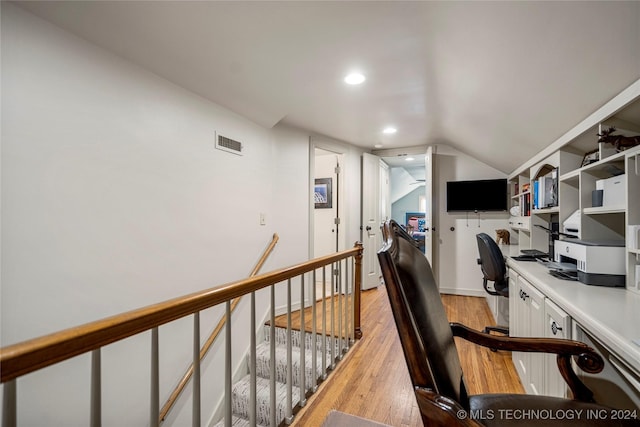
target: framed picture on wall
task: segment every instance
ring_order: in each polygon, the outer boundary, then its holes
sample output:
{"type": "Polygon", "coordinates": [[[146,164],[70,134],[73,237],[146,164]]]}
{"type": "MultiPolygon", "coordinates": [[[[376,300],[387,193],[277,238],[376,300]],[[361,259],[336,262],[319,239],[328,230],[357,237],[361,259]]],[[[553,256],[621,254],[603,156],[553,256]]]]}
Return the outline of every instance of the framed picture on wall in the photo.
{"type": "Polygon", "coordinates": [[[314,188],[314,200],[316,209],[332,208],[332,178],[316,178],[314,188]]]}

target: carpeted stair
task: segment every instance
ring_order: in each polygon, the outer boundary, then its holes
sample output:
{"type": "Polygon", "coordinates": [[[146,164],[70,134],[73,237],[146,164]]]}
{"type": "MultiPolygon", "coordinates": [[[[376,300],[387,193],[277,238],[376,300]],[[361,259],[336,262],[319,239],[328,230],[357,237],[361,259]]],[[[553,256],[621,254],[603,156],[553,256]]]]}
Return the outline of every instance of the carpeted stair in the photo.
{"type": "MultiPolygon", "coordinates": [[[[257,387],[256,421],[259,426],[269,426],[271,414],[270,401],[270,326],[264,325],[265,340],[256,346],[256,383],[257,387]]],[[[275,327],[276,357],[276,423],[280,424],[286,416],[287,387],[286,383],[287,371],[287,332],[285,328],[275,327]]],[[[249,426],[250,390],[250,375],[248,374],[232,385],[232,399],[233,427],[239,427],[249,426]]],[[[313,387],[312,348],[315,343],[317,350],[317,359],[316,380],[323,376],[322,349],[323,336],[319,335],[314,338],[308,331],[305,335],[305,389],[309,392],[313,387]]],[[[292,403],[294,408],[300,401],[300,344],[301,336],[300,331],[292,331],[292,403]]],[[[335,358],[339,355],[339,341],[325,336],[326,364],[328,370],[332,368],[331,357],[331,346],[333,341],[335,358]]],[[[251,369],[249,355],[247,355],[247,373],[251,369]]],[[[215,427],[224,427],[224,420],[220,420],[215,427]]],[[[343,341],[343,348],[347,345],[343,341]]]]}

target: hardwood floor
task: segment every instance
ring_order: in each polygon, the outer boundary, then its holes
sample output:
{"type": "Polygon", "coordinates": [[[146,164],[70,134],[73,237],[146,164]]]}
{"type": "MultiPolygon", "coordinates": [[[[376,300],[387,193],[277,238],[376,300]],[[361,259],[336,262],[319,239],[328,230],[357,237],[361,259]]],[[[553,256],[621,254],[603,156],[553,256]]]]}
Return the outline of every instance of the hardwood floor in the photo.
{"type": "MultiPolygon", "coordinates": [[[[385,288],[379,287],[362,293],[362,322],[363,338],[358,341],[333,372],[295,417],[292,426],[321,426],[329,411],[333,409],[397,427],[422,426],[420,417],[385,288]]],[[[524,393],[508,352],[493,352],[457,340],[458,349],[470,394],[498,392],[524,393]]],[[[443,295],[449,321],[457,321],[474,328],[481,329],[490,323],[491,316],[485,298],[443,295]]]]}

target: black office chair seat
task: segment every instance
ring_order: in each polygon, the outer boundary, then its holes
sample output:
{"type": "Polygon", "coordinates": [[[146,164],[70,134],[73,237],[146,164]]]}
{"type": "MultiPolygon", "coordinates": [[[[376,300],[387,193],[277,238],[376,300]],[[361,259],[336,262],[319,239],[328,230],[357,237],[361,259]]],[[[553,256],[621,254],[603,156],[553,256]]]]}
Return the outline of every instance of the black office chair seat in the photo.
{"type": "MultiPolygon", "coordinates": [[[[488,294],[509,298],[509,292],[508,279],[506,271],[506,266],[502,252],[494,240],[487,233],[480,233],[476,235],[479,254],[478,264],[480,264],[483,275],[483,287],[488,294]],[[489,281],[493,282],[493,290],[488,285],[489,281]]],[[[486,333],[495,332],[501,333],[506,335],[510,334],[507,326],[486,326],[483,331],[486,333]]]]}

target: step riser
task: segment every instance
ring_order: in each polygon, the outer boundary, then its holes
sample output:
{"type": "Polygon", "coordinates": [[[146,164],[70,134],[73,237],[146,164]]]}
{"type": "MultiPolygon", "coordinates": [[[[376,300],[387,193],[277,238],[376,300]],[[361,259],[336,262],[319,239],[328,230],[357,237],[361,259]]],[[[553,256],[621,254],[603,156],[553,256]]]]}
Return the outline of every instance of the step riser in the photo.
{"type": "MultiPolygon", "coordinates": [[[[235,416],[247,419],[249,418],[250,398],[250,389],[248,377],[245,378],[234,385],[233,390],[233,396],[232,411],[235,416]]],[[[268,380],[260,379],[257,383],[256,422],[262,425],[269,425],[271,412],[270,403],[270,384],[268,380]]],[[[276,419],[278,423],[286,418],[286,385],[277,383],[276,386],[276,419]]],[[[299,391],[294,388],[292,391],[292,404],[294,407],[300,402],[299,391]]]]}
{"type": "MultiPolygon", "coordinates": [[[[327,350],[330,350],[332,343],[338,348],[340,340],[339,338],[328,336],[324,336],[318,333],[315,337],[316,348],[321,349],[323,344],[324,339],[327,350]]],[[[275,327],[275,341],[277,346],[286,346],[288,341],[287,336],[287,330],[284,328],[275,327]]],[[[300,347],[301,337],[301,331],[293,330],[291,332],[291,339],[292,347],[300,347]]],[[[305,336],[305,349],[310,350],[313,346],[314,338],[312,333],[306,331],[305,336]]],[[[264,327],[265,341],[270,343],[270,326],[266,325],[264,327]]],[[[346,347],[347,340],[343,338],[342,343],[343,348],[346,347]]]]}
{"type": "MultiPolygon", "coordinates": [[[[267,379],[270,378],[270,348],[269,344],[261,344],[256,350],[256,376],[267,379]]],[[[276,349],[276,381],[286,383],[287,367],[287,357],[286,348],[278,346],[276,349]]],[[[300,350],[297,348],[292,348],[292,381],[294,386],[299,387],[300,383],[300,350]]],[[[307,351],[305,355],[305,384],[308,388],[312,385],[313,379],[312,355],[311,351],[307,351]]],[[[322,354],[319,350],[317,354],[316,380],[322,376],[323,364],[322,354]]],[[[331,367],[331,355],[328,351],[325,360],[325,366],[331,367]]],[[[334,354],[337,355],[337,348],[334,354]]],[[[248,367],[251,371],[251,366],[248,367]]]]}
{"type": "MultiPolygon", "coordinates": [[[[312,348],[317,348],[317,359],[316,380],[322,377],[323,359],[323,346],[325,350],[326,367],[331,370],[332,364],[331,348],[333,347],[333,358],[339,358],[341,347],[344,353],[347,348],[347,340],[319,334],[314,335],[306,331],[304,337],[305,359],[305,387],[308,391],[313,387],[312,348]]],[[[265,340],[256,347],[256,365],[257,387],[256,420],[258,425],[270,425],[270,337],[270,326],[264,325],[265,340]]],[[[286,418],[286,399],[287,351],[286,347],[289,334],[285,328],[275,327],[276,358],[276,423],[280,424],[286,418]]],[[[250,379],[248,375],[233,385],[232,400],[233,426],[241,427],[248,424],[250,401],[250,379]]],[[[294,408],[300,401],[300,357],[301,331],[291,330],[292,356],[292,404],[294,408]]],[[[224,419],[215,425],[219,427],[224,426],[224,419]]],[[[250,371],[252,368],[247,356],[247,364],[250,371]]]]}

